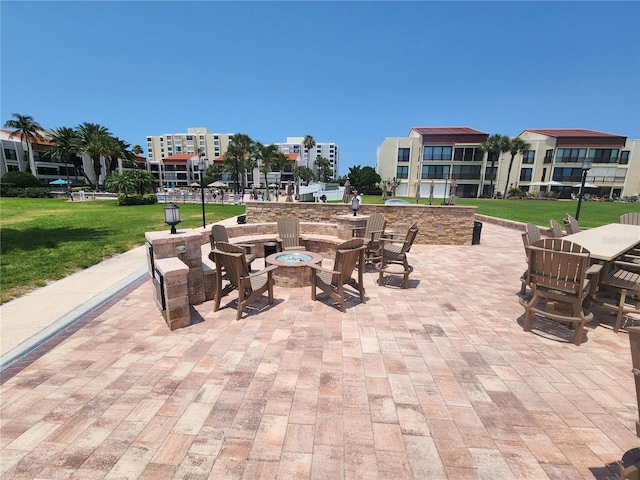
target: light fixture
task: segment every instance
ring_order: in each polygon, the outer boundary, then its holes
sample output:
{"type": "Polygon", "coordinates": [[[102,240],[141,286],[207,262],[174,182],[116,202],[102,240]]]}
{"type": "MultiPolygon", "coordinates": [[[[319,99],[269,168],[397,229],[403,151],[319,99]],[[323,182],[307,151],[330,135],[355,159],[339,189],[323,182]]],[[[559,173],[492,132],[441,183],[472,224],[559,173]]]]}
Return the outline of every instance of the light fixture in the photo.
{"type": "Polygon", "coordinates": [[[351,208],[353,211],[353,215],[356,216],[357,216],[357,211],[358,211],[360,207],[360,203],[357,197],[355,196],[354,196],[351,201],[351,208]]]}
{"type": "Polygon", "coordinates": [[[164,208],[164,220],[167,225],[171,226],[170,234],[176,234],[177,232],[175,227],[180,221],[180,214],[179,207],[172,203],[167,203],[164,208]]]}
{"type": "Polygon", "coordinates": [[[202,153],[199,159],[198,168],[200,175],[201,200],[202,208],[202,216],[203,228],[206,228],[205,208],[204,189],[204,174],[206,166],[206,159],[202,153]]]}
{"type": "Polygon", "coordinates": [[[592,161],[588,158],[584,158],[582,166],[582,173],[581,186],[579,194],[578,203],[575,218],[577,220],[579,220],[581,205],[583,199],[586,179],[587,173],[592,167],[592,161]]]}

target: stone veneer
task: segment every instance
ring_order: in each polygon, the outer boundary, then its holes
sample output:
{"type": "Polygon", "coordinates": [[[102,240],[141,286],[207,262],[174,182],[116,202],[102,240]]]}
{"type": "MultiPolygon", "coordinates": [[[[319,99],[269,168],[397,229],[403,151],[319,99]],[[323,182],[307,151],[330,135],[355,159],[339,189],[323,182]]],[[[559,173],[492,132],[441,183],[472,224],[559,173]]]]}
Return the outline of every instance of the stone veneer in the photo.
{"type": "MultiPolygon", "coordinates": [[[[471,245],[476,206],[432,206],[420,204],[396,205],[383,205],[363,204],[358,212],[358,216],[372,213],[377,211],[384,215],[390,228],[406,228],[414,222],[418,222],[419,231],[415,243],[449,245],[471,245]]],[[[248,201],[246,204],[247,228],[252,224],[271,223],[284,216],[297,216],[301,222],[330,223],[335,224],[339,216],[353,215],[349,204],[327,204],[295,202],[262,202],[248,201]]]]}

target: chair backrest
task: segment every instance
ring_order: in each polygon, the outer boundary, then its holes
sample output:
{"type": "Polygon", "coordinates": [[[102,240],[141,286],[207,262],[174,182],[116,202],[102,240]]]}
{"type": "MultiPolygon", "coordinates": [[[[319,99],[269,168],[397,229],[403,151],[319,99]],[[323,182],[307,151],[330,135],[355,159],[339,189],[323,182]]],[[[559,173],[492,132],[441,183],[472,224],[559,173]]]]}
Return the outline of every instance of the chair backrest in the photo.
{"type": "Polygon", "coordinates": [[[214,224],[211,229],[211,237],[210,241],[212,250],[216,247],[216,242],[229,242],[228,233],[227,235],[226,227],[223,225],[214,224]]]}
{"type": "Polygon", "coordinates": [[[249,275],[249,270],[246,261],[244,248],[226,242],[218,241],[214,252],[214,256],[216,264],[223,268],[226,272],[229,282],[238,287],[241,285],[241,279],[249,275]]]}
{"type": "Polygon", "coordinates": [[[541,239],[540,232],[537,226],[529,221],[526,226],[526,231],[528,239],[529,244],[532,244],[536,242],[541,239]]]}
{"type": "Polygon", "coordinates": [[[640,225],[640,212],[630,212],[624,214],[620,216],[620,220],[619,223],[624,224],[640,225]]]}
{"type": "Polygon", "coordinates": [[[576,219],[567,213],[565,216],[564,220],[565,228],[567,232],[567,234],[571,234],[578,233],[580,230],[578,222],[576,219]]]}
{"type": "Polygon", "coordinates": [[[282,241],[282,245],[283,249],[290,247],[300,246],[299,219],[296,217],[284,217],[277,220],[278,235],[282,241]]]}
{"type": "MultiPolygon", "coordinates": [[[[333,270],[342,273],[343,282],[346,282],[351,276],[355,267],[358,262],[361,253],[365,249],[362,238],[355,238],[339,244],[336,248],[336,253],[333,270]]],[[[340,281],[340,275],[333,275],[332,280],[332,284],[335,285],[340,281]]],[[[365,268],[361,266],[358,268],[365,268]]]]}
{"type": "Polygon", "coordinates": [[[563,235],[562,227],[561,227],[559,222],[554,219],[550,219],[551,232],[553,237],[556,238],[561,238],[563,235]]]}
{"type": "Polygon", "coordinates": [[[528,279],[530,283],[537,286],[555,290],[580,297],[584,294],[584,284],[587,270],[590,264],[590,255],[589,251],[574,243],[563,239],[553,238],[540,240],[528,247],[528,279]]]}
{"type": "Polygon", "coordinates": [[[409,227],[408,231],[402,246],[401,253],[405,253],[410,251],[411,247],[413,244],[417,235],[419,229],[416,222],[409,227]]]}
{"type": "Polygon", "coordinates": [[[363,237],[367,241],[377,241],[381,235],[386,225],[386,221],[384,215],[378,212],[372,212],[367,220],[363,237]]]}

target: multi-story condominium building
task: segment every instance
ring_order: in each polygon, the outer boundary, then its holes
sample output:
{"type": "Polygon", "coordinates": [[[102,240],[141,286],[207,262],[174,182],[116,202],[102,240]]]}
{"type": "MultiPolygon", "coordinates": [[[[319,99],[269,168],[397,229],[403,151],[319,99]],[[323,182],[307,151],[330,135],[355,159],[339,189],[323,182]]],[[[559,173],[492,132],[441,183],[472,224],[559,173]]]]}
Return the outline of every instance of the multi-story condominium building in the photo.
{"type": "Polygon", "coordinates": [[[414,127],[407,137],[386,138],[378,148],[376,170],[383,180],[396,179],[397,187],[396,194],[402,196],[414,196],[418,187],[422,196],[428,196],[433,186],[434,198],[447,198],[452,180],[455,186],[455,195],[462,197],[475,197],[502,194],[514,187],[527,191],[551,190],[561,197],[570,198],[572,193],[577,193],[583,174],[583,165],[590,168],[586,172],[586,181],[590,186],[589,193],[599,196],[619,197],[639,195],[640,189],[640,140],[629,140],[623,136],[583,129],[526,129],[518,136],[530,144],[529,150],[516,154],[510,173],[511,154],[488,155],[479,148],[489,137],[487,133],[467,127],[414,127]]]}
{"type": "MultiPolygon", "coordinates": [[[[213,133],[206,127],[189,127],[186,133],[176,133],[157,136],[147,136],[147,149],[148,155],[147,168],[164,187],[184,187],[201,178],[198,168],[199,156],[203,156],[207,167],[213,164],[222,165],[224,155],[234,135],[233,133],[213,133]]],[[[303,137],[287,137],[287,143],[277,143],[281,151],[287,155],[293,164],[283,172],[275,170],[267,174],[267,184],[284,182],[293,180],[293,167],[298,166],[307,166],[316,172],[315,160],[318,155],[328,159],[333,172],[333,179],[338,177],[338,146],[334,143],[319,143],[310,151],[303,146],[303,137]]],[[[250,172],[246,172],[245,185],[264,184],[264,176],[257,168],[250,172]]],[[[224,174],[222,180],[231,186],[235,181],[232,174],[224,174]]]]}
{"type": "Polygon", "coordinates": [[[332,172],[332,178],[335,179],[338,177],[339,164],[339,147],[334,143],[316,143],[316,146],[309,150],[303,145],[304,137],[287,137],[286,143],[276,143],[282,152],[288,154],[298,154],[301,156],[296,166],[304,166],[311,169],[317,176],[318,170],[315,164],[316,157],[322,157],[328,159],[332,172]]]}
{"type": "MultiPolygon", "coordinates": [[[[31,163],[28,159],[26,142],[22,142],[19,136],[11,137],[11,130],[0,130],[0,142],[2,146],[2,155],[0,165],[0,176],[10,171],[30,171],[45,185],[57,179],[63,179],[74,185],[85,184],[93,186],[104,182],[109,170],[108,159],[101,158],[100,175],[96,180],[92,158],[86,155],[77,156],[72,159],[63,159],[57,156],[52,156],[47,153],[46,148],[52,145],[44,132],[39,132],[42,137],[40,141],[31,144],[33,159],[31,163]]],[[[136,168],[134,162],[124,159],[118,159],[113,171],[120,172],[136,168]]],[[[144,162],[144,157],[137,155],[136,163],[144,162]]]]}

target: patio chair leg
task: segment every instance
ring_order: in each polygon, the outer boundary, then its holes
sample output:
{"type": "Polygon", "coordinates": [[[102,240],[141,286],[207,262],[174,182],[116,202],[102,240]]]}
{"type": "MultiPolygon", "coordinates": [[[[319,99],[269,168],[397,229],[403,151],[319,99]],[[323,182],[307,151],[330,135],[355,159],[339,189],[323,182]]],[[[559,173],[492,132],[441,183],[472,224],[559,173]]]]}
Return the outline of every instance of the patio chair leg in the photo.
{"type": "Polygon", "coordinates": [[[614,326],[614,333],[618,332],[621,326],[622,322],[622,318],[624,314],[624,308],[626,299],[627,291],[626,289],[621,289],[615,325],[614,326]]]}

